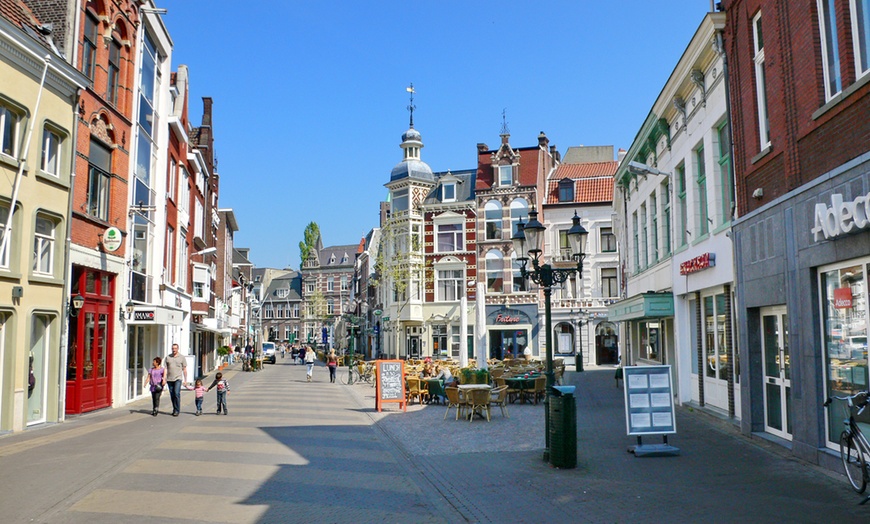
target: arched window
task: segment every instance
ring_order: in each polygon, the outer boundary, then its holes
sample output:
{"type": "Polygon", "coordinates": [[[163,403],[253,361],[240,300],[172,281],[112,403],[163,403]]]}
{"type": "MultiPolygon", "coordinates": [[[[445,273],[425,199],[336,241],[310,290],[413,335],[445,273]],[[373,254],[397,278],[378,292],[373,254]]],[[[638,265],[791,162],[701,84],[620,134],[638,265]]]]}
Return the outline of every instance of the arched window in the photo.
{"type": "Polygon", "coordinates": [[[504,262],[502,253],[499,250],[493,249],[486,253],[485,259],[486,265],[487,291],[492,292],[499,293],[503,292],[504,262]]]}
{"type": "Polygon", "coordinates": [[[529,205],[528,201],[523,198],[516,198],[510,203],[511,227],[511,235],[515,234],[517,230],[517,225],[521,218],[528,222],[529,205]]]}
{"type": "Polygon", "coordinates": [[[502,240],[502,225],[503,213],[502,206],[498,201],[490,200],[485,205],[484,211],[486,232],[484,237],[488,240],[502,240]]]}
{"type": "Polygon", "coordinates": [[[520,265],[517,260],[517,256],[516,252],[512,252],[511,255],[512,287],[512,291],[516,293],[528,291],[526,279],[521,276],[520,265]]]}

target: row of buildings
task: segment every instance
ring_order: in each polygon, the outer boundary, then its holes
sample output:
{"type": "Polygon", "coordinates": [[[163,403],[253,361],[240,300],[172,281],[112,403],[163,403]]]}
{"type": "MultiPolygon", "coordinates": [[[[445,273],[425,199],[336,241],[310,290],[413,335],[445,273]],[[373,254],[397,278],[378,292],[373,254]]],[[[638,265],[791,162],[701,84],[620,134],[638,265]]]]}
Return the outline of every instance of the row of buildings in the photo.
{"type": "Polygon", "coordinates": [[[189,361],[190,380],[217,366],[217,346],[243,342],[248,336],[247,319],[252,310],[248,295],[252,289],[247,251],[233,248],[233,235],[239,229],[232,210],[218,207],[219,175],[216,161],[211,99],[204,98],[200,125],[190,122],[189,71],[185,66],[171,69],[173,43],[160,17],[162,11],[146,0],[13,0],[0,2],[0,215],[3,231],[0,252],[0,432],[17,431],[33,425],[61,421],[66,416],[125,404],[146,394],[145,378],[153,357],[165,356],[176,342],[189,361]]]}

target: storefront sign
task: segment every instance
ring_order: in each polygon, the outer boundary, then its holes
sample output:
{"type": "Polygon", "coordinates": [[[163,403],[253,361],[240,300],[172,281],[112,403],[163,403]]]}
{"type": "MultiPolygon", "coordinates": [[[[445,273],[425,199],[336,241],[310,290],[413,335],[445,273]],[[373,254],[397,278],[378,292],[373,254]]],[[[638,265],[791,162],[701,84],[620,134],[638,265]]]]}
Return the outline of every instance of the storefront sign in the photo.
{"type": "Polygon", "coordinates": [[[109,252],[113,252],[119,249],[123,241],[121,231],[116,227],[110,227],[102,234],[102,244],[105,250],[109,252]]]}
{"type": "Polygon", "coordinates": [[[833,290],[834,308],[839,309],[850,309],[853,307],[852,298],[852,292],[851,288],[848,287],[844,288],[838,288],[833,290]]]}
{"type": "Polygon", "coordinates": [[[504,314],[498,314],[495,319],[495,323],[500,324],[515,324],[520,322],[520,316],[512,316],[504,314]]]}
{"type": "Polygon", "coordinates": [[[151,310],[142,310],[138,311],[134,311],[134,320],[139,321],[154,321],[155,317],[155,311],[151,310]]]}
{"type": "Polygon", "coordinates": [[[680,274],[685,275],[697,272],[715,266],[715,253],[704,253],[704,254],[686,261],[680,264],[680,274]]]}
{"type": "Polygon", "coordinates": [[[811,231],[815,241],[827,240],[848,233],[854,229],[861,230],[870,227],[870,193],[859,196],[850,202],[843,202],[842,194],[831,194],[832,204],[829,208],[825,203],[816,203],[814,226],[811,231]]]}

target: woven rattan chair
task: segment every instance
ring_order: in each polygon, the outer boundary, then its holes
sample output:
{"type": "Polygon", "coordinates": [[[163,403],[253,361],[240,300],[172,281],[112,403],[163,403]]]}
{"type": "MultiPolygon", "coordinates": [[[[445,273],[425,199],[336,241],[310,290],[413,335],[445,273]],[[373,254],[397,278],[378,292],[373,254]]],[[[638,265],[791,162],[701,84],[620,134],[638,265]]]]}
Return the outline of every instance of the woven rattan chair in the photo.
{"type": "Polygon", "coordinates": [[[418,403],[422,403],[423,399],[423,392],[421,388],[421,382],[419,378],[409,377],[407,380],[407,401],[410,403],[416,396],[418,403]]]}
{"type": "Polygon", "coordinates": [[[444,389],[447,399],[447,409],[444,417],[445,421],[451,408],[456,408],[456,420],[458,420],[464,408],[464,402],[460,399],[459,389],[455,387],[448,387],[444,389]]]}
{"type": "Polygon", "coordinates": [[[469,393],[470,400],[468,413],[470,422],[474,420],[474,416],[477,411],[481,411],[481,414],[485,413],[487,421],[490,422],[490,415],[491,393],[490,389],[472,389],[469,393]]]}
{"type": "Polygon", "coordinates": [[[507,385],[495,388],[491,392],[491,404],[499,407],[503,416],[509,418],[507,407],[507,390],[508,388],[507,385]]]}

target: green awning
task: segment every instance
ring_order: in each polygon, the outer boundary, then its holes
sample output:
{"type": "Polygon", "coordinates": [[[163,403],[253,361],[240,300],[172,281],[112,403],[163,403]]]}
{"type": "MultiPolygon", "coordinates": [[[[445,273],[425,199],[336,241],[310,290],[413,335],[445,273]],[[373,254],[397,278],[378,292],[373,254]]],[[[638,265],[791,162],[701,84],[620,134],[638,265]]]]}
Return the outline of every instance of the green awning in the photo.
{"type": "Polygon", "coordinates": [[[625,299],[611,305],[608,309],[608,319],[612,321],[618,321],[642,318],[651,318],[670,317],[674,316],[674,304],[673,295],[670,291],[660,293],[646,293],[625,299]]]}

